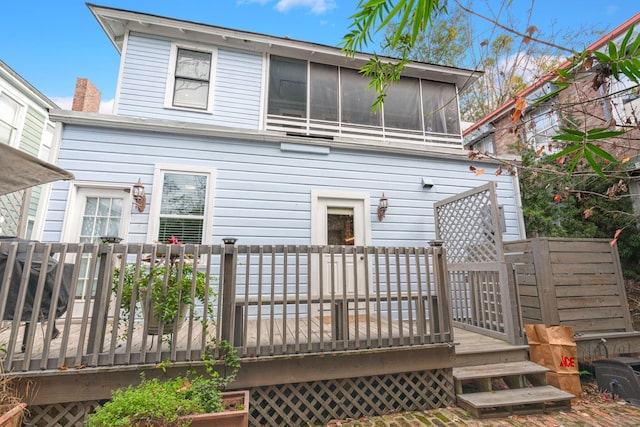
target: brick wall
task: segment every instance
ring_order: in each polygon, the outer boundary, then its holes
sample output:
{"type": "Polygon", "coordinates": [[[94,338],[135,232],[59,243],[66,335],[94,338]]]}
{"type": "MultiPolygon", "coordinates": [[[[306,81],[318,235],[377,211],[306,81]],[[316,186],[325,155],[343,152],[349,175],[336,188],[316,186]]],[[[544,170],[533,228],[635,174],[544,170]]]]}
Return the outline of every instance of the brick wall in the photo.
{"type": "Polygon", "coordinates": [[[72,107],[72,111],[92,112],[96,113],[99,112],[101,99],[101,92],[86,78],[77,78],[72,107]]]}

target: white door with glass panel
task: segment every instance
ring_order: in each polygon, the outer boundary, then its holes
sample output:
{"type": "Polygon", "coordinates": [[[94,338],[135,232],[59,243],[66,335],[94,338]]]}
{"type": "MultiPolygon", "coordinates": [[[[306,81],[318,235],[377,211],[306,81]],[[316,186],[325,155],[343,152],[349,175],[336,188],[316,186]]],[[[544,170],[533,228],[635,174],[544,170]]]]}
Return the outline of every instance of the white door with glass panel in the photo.
{"type": "MultiPolygon", "coordinates": [[[[319,245],[364,246],[370,244],[370,229],[369,198],[368,194],[352,192],[314,191],[312,195],[312,208],[313,212],[312,231],[312,244],[319,245]]],[[[321,264],[323,281],[322,286],[322,294],[327,295],[331,293],[332,287],[337,297],[341,296],[346,289],[346,293],[351,295],[356,292],[360,295],[364,295],[366,284],[365,275],[364,256],[360,255],[354,257],[351,253],[344,258],[342,256],[325,254],[322,258],[321,264]]],[[[319,259],[315,256],[312,261],[312,268],[314,272],[312,282],[312,295],[320,295],[320,286],[318,270],[319,259]]]]}
{"type": "MultiPolygon", "coordinates": [[[[128,221],[130,209],[130,194],[123,189],[101,188],[79,188],[77,192],[77,208],[71,222],[74,226],[72,232],[71,241],[81,243],[100,243],[100,238],[108,236],[124,238],[126,234],[126,225],[128,221]]],[[[82,258],[78,282],[75,292],[76,300],[74,304],[73,317],[82,316],[85,303],[90,302],[94,298],[96,289],[98,270],[97,265],[92,273],[91,264],[91,254],[85,254],[82,258]]]]}

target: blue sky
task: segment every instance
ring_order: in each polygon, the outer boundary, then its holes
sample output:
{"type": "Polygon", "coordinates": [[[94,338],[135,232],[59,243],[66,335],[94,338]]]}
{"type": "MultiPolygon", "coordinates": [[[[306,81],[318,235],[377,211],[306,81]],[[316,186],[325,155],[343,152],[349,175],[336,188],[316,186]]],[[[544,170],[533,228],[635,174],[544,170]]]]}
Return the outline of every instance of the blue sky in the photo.
{"type": "MultiPolygon", "coordinates": [[[[69,107],[77,76],[89,78],[102,92],[104,102],[114,98],[119,62],[119,55],[89,11],[83,0],[8,0],[3,2],[0,29],[0,58],[35,87],[64,108],[69,107]]],[[[238,29],[336,46],[348,29],[349,18],[356,10],[358,0],[106,0],[93,2],[96,4],[188,20],[238,29]]],[[[635,0],[513,0],[513,8],[518,16],[526,16],[533,2],[532,24],[551,32],[551,26],[557,28],[577,28],[593,25],[603,29],[611,30],[640,10],[635,0]]],[[[498,4],[499,0],[488,0],[490,4],[498,4]]]]}

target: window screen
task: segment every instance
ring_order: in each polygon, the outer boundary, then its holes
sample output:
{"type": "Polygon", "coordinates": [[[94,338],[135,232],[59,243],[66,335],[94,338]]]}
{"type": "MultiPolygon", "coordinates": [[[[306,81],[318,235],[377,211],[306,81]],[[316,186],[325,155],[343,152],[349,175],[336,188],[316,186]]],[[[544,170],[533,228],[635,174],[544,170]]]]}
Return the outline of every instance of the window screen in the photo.
{"type": "Polygon", "coordinates": [[[307,62],[299,60],[283,58],[272,56],[270,62],[269,85],[268,114],[305,118],[307,105],[307,62]]]}

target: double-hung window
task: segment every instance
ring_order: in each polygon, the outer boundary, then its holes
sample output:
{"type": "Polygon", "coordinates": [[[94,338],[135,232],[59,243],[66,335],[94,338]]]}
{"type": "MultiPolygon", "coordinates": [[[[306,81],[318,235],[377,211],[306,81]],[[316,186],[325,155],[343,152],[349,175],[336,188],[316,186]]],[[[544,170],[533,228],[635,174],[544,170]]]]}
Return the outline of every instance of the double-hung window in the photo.
{"type": "Polygon", "coordinates": [[[211,110],[212,101],[212,81],[214,61],[214,52],[184,48],[176,46],[173,50],[173,54],[168,83],[166,103],[168,107],[173,107],[207,111],[211,110]]]}
{"type": "Polygon", "coordinates": [[[542,106],[531,111],[524,119],[528,122],[525,128],[527,144],[536,151],[543,149],[547,154],[551,154],[560,150],[560,146],[554,143],[552,137],[559,133],[560,120],[558,114],[549,106],[542,106]]]}
{"type": "Polygon", "coordinates": [[[15,142],[18,126],[18,122],[21,109],[21,105],[5,93],[0,93],[0,143],[17,146],[16,140],[15,142]]]}
{"type": "Polygon", "coordinates": [[[158,167],[155,174],[153,195],[155,200],[152,206],[150,229],[152,240],[164,243],[173,236],[181,242],[198,244],[205,243],[209,240],[211,233],[212,204],[215,173],[214,169],[188,167],[182,170],[172,167],[158,167]]]}

